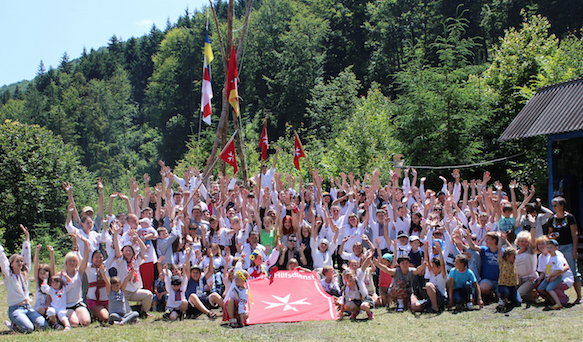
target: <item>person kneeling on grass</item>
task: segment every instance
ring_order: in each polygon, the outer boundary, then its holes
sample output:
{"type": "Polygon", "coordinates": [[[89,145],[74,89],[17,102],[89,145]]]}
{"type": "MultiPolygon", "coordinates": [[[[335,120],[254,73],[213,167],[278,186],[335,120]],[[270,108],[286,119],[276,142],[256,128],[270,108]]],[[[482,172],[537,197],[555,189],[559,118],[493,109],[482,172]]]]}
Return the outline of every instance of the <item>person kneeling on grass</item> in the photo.
{"type": "Polygon", "coordinates": [[[348,269],[343,272],[344,287],[341,292],[342,296],[339,300],[341,307],[341,311],[339,315],[339,320],[342,320],[344,312],[351,312],[350,320],[355,320],[360,311],[361,310],[366,312],[369,320],[373,320],[374,315],[371,309],[374,305],[372,297],[368,295],[368,292],[363,282],[357,278],[353,270],[352,269],[348,269]]]}
{"type": "Polygon", "coordinates": [[[390,274],[393,278],[388,293],[389,299],[389,303],[395,300],[398,302],[397,312],[402,312],[407,309],[410,303],[412,291],[412,282],[416,275],[420,275],[426,266],[422,265],[417,268],[410,267],[411,263],[411,258],[407,255],[402,255],[397,258],[397,263],[399,267],[395,268],[390,268],[382,264],[377,260],[375,260],[375,266],[379,267],[381,271],[390,274]]]}
{"type": "Polygon", "coordinates": [[[223,311],[223,321],[228,321],[231,328],[243,327],[246,323],[248,316],[248,312],[244,310],[249,298],[249,293],[246,284],[249,274],[246,270],[239,270],[234,273],[235,286],[232,285],[225,298],[226,302],[226,310],[223,311]]]}
{"type": "Polygon", "coordinates": [[[474,286],[477,298],[477,303],[481,308],[483,305],[480,288],[477,282],[474,274],[468,267],[468,260],[466,256],[461,254],[456,257],[454,264],[455,268],[450,271],[448,281],[447,281],[449,293],[449,306],[453,307],[455,303],[457,310],[461,309],[461,305],[465,303],[467,310],[473,310],[473,305],[470,296],[472,292],[471,286],[474,286]]]}
{"type": "MultiPolygon", "coordinates": [[[[174,268],[171,273],[167,268],[169,264],[164,264],[163,272],[165,277],[166,290],[168,294],[166,305],[166,312],[163,316],[164,319],[174,320],[178,319],[182,320],[186,313],[188,306],[188,301],[186,300],[185,293],[188,282],[187,270],[188,272],[188,263],[185,263],[183,267],[183,276],[178,268],[174,268]]],[[[191,250],[189,246],[186,250],[187,260],[190,260],[191,254],[191,250]]]]}
{"type": "Polygon", "coordinates": [[[209,256],[210,260],[207,273],[202,273],[201,267],[197,265],[190,266],[190,260],[187,259],[184,266],[185,270],[190,268],[190,277],[188,281],[185,293],[188,301],[188,308],[186,312],[187,317],[195,318],[202,313],[206,315],[210,319],[214,319],[218,316],[208,308],[215,307],[219,307],[223,308],[224,304],[221,296],[215,292],[210,292],[213,287],[213,283],[209,281],[213,276],[214,272],[213,256],[209,248],[209,256]],[[211,293],[207,295],[207,291],[211,293]]]}
{"type": "Polygon", "coordinates": [[[425,270],[425,277],[427,280],[425,284],[428,299],[419,301],[415,295],[411,295],[412,301],[411,310],[420,312],[424,310],[429,313],[438,313],[444,308],[447,294],[446,287],[447,274],[445,267],[445,263],[440,243],[435,243],[434,246],[440,257],[433,257],[429,263],[428,243],[425,241],[425,249],[423,265],[427,267],[425,270]]]}
{"type": "Polygon", "coordinates": [[[124,294],[125,289],[128,283],[133,276],[131,272],[128,273],[122,282],[117,276],[112,277],[110,281],[105,273],[105,267],[102,265],[99,270],[104,281],[105,281],[105,285],[108,296],[109,306],[109,316],[108,320],[109,324],[123,325],[129,323],[134,323],[138,321],[139,317],[139,313],[136,311],[132,311],[124,294]]]}
{"type": "Polygon", "coordinates": [[[71,326],[67,317],[67,311],[66,306],[67,298],[65,288],[66,284],[61,277],[64,277],[69,283],[71,280],[64,271],[57,275],[51,277],[51,285],[48,284],[49,274],[47,273],[44,274],[43,282],[40,289],[50,297],[50,305],[46,313],[49,320],[57,330],[62,330],[63,326],[58,323],[57,319],[63,323],[65,332],[71,330],[71,326]]]}
{"type": "Polygon", "coordinates": [[[558,252],[559,245],[556,240],[547,240],[548,255],[545,259],[541,254],[541,257],[539,260],[543,260],[544,266],[544,273],[541,272],[541,279],[543,279],[537,289],[540,294],[550,303],[551,298],[553,305],[546,309],[559,310],[563,308],[555,289],[563,282],[566,272],[569,271],[569,266],[562,253],[558,252]]]}

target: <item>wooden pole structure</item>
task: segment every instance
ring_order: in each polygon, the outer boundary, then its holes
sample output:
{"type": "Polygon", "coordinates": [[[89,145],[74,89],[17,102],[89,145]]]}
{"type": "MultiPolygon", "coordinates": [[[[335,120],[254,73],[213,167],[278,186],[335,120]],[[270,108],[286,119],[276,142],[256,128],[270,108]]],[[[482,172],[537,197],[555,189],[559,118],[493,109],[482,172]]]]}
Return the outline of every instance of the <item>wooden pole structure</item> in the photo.
{"type": "MultiPolygon", "coordinates": [[[[205,181],[210,174],[208,172],[211,168],[210,162],[215,160],[216,154],[220,144],[225,147],[228,124],[228,116],[230,108],[228,100],[228,94],[226,94],[227,82],[227,73],[229,61],[229,56],[225,54],[227,50],[230,53],[233,40],[232,35],[233,28],[232,25],[233,19],[234,1],[230,0],[229,4],[227,24],[227,35],[226,44],[224,43],[220,32],[220,28],[217,15],[213,3],[209,0],[210,5],[212,10],[217,30],[222,54],[225,73],[225,81],[223,95],[222,111],[214,143],[203,174],[206,174],[205,181]]],[[[236,55],[239,61],[244,44],[248,20],[252,9],[252,0],[250,0],[246,11],[243,29],[240,37],[236,55]]],[[[243,149],[240,153],[244,159],[244,144],[240,139],[239,144],[243,149]]],[[[243,173],[246,178],[247,170],[245,161],[243,165],[243,173]]],[[[224,173],[224,162],[221,162],[221,169],[224,173]]],[[[239,126],[238,122],[235,126],[239,126]]]]}
{"type": "Polygon", "coordinates": [[[220,158],[220,156],[226,149],[228,145],[234,138],[237,132],[238,131],[236,131],[226,144],[223,147],[219,154],[219,157],[216,157],[212,163],[210,165],[208,172],[203,173],[203,176],[199,183],[197,187],[191,194],[188,200],[183,206],[183,208],[186,208],[190,202],[193,197],[194,197],[193,194],[197,192],[204,183],[203,181],[207,178],[212,171],[217,162],[220,158]]]}

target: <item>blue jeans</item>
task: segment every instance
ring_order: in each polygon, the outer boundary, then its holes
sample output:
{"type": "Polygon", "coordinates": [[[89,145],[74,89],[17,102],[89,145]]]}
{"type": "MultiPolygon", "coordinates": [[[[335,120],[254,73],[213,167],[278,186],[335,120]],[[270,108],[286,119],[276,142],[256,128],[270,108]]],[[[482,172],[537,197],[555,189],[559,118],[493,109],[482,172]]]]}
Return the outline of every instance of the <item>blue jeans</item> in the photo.
{"type": "Polygon", "coordinates": [[[573,254],[573,244],[567,244],[565,245],[559,245],[559,251],[561,251],[566,259],[573,274],[575,283],[576,282],[581,282],[581,275],[578,271],[577,263],[575,259],[574,261],[573,254]]]}
{"type": "Polygon", "coordinates": [[[509,286],[499,285],[498,289],[499,295],[501,299],[509,299],[513,305],[517,306],[521,306],[522,300],[519,294],[518,293],[517,286],[509,286]]]}
{"type": "Polygon", "coordinates": [[[113,324],[115,322],[121,322],[122,324],[133,323],[139,318],[139,313],[136,311],[132,311],[122,316],[122,315],[115,313],[111,313],[109,314],[109,318],[108,320],[109,324],[113,324]]]}
{"type": "Polygon", "coordinates": [[[550,282],[546,279],[544,279],[541,283],[538,288],[538,290],[552,291],[559,286],[562,282],[562,276],[557,276],[556,279],[551,282],[550,282]]]}
{"type": "Polygon", "coordinates": [[[467,282],[461,287],[463,288],[454,289],[453,294],[453,300],[454,304],[464,304],[470,301],[470,296],[472,293],[472,285],[468,282],[467,282]]]}
{"type": "Polygon", "coordinates": [[[14,325],[23,332],[27,333],[32,332],[35,328],[44,329],[48,328],[48,325],[44,317],[34,310],[32,308],[30,305],[14,305],[9,307],[8,314],[9,318],[14,325]]]}

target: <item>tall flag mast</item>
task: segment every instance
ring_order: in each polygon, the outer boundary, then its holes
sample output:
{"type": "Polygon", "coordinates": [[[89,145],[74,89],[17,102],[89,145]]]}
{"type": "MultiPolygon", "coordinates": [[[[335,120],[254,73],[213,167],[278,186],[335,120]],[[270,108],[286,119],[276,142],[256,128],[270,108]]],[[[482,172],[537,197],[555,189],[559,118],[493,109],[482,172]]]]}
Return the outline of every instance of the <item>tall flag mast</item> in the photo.
{"type": "Polygon", "coordinates": [[[212,111],[211,104],[211,100],[213,97],[212,85],[210,67],[210,62],[214,59],[211,45],[210,40],[208,33],[208,21],[204,47],[204,54],[203,75],[202,90],[201,109],[204,122],[209,125],[211,124],[211,117],[212,111]]]}

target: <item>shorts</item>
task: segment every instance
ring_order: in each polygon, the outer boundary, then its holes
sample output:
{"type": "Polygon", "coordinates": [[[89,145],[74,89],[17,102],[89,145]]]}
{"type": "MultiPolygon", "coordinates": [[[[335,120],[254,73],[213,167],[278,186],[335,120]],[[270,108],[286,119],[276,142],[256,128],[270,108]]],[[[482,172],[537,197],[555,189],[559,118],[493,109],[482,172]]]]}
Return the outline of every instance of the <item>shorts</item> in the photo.
{"type": "Polygon", "coordinates": [[[61,308],[59,308],[49,307],[46,313],[47,317],[53,316],[57,316],[60,321],[63,321],[64,317],[65,319],[67,315],[67,309],[61,308]]]}
{"type": "Polygon", "coordinates": [[[88,310],[91,310],[94,306],[99,305],[104,306],[102,307],[108,308],[108,300],[104,301],[99,301],[91,299],[87,299],[87,304],[88,310]]]}
{"type": "Polygon", "coordinates": [[[82,302],[77,303],[70,307],[67,307],[67,310],[75,310],[81,307],[87,308],[86,304],[85,303],[81,301],[82,302]]]}
{"type": "Polygon", "coordinates": [[[480,285],[484,283],[490,285],[491,291],[492,292],[496,292],[496,291],[498,287],[498,283],[499,282],[488,279],[483,278],[479,283],[480,285]]]}
{"type": "Polygon", "coordinates": [[[368,303],[370,308],[374,308],[374,301],[370,295],[367,295],[364,300],[352,300],[352,302],[360,308],[360,306],[364,303],[368,303]]]}
{"type": "Polygon", "coordinates": [[[389,291],[389,287],[379,287],[379,292],[381,296],[387,296],[389,291]]]}
{"type": "MultiPolygon", "coordinates": [[[[439,308],[443,308],[445,305],[445,298],[443,294],[438,290],[437,289],[436,294],[437,305],[439,308]]],[[[432,305],[431,300],[428,296],[426,303],[425,304],[425,308],[427,309],[431,307],[432,305]]]]}

